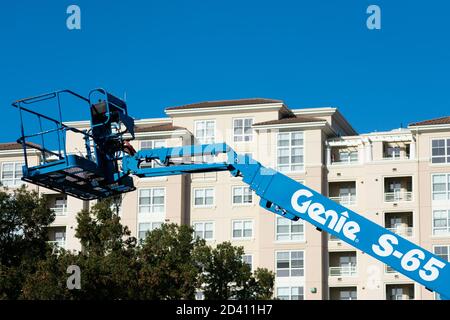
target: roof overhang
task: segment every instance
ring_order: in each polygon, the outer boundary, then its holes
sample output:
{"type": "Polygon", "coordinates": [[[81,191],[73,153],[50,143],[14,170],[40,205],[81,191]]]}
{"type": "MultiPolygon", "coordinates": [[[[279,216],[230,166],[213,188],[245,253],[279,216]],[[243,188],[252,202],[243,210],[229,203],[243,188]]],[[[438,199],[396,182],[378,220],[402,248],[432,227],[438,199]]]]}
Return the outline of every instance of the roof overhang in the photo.
{"type": "Polygon", "coordinates": [[[243,112],[248,111],[277,111],[285,105],[282,103],[265,103],[263,104],[240,105],[238,106],[224,106],[208,107],[185,109],[179,109],[165,110],[165,113],[170,116],[185,115],[195,115],[214,112],[215,113],[243,112]]]}
{"type": "Polygon", "coordinates": [[[416,131],[439,131],[450,130],[450,124],[436,124],[432,125],[414,126],[408,126],[408,129],[416,131]]]}

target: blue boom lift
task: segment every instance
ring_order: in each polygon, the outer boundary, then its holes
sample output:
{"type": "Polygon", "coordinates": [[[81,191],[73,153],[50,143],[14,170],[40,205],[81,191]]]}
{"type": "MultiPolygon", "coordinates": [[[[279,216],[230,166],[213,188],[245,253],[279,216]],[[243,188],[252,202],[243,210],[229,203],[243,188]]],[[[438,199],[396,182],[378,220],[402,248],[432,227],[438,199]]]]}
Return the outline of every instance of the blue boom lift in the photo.
{"type": "Polygon", "coordinates": [[[22,135],[17,141],[22,144],[24,153],[23,180],[38,185],[84,200],[100,199],[135,190],[131,176],[152,177],[218,171],[227,171],[236,177],[240,177],[260,198],[260,207],[291,220],[302,219],[312,224],[320,231],[325,231],[367,254],[423,285],[429,290],[439,293],[442,299],[450,299],[450,264],[439,257],[362,216],[334,202],[326,197],[279,172],[265,167],[247,155],[238,155],[226,144],[197,145],[136,151],[131,146],[128,141],[134,138],[134,120],[128,115],[126,103],[103,89],[95,89],[90,92],[88,98],[68,90],[59,91],[16,101],[12,104],[19,109],[22,135]],[[67,95],[74,97],[90,109],[91,123],[89,130],[80,130],[62,123],[61,98],[67,95]],[[86,151],[80,155],[66,153],[66,132],[82,135],[86,151]],[[56,120],[29,107],[44,102],[55,101],[59,116],[56,120]],[[33,116],[39,124],[38,132],[25,135],[24,114],[33,116]],[[27,157],[29,148],[40,150],[43,158],[39,164],[31,166],[27,157]],[[199,162],[191,161],[193,157],[205,159],[205,157],[213,158],[222,154],[224,160],[215,162],[199,162]],[[58,150],[46,148],[46,136],[50,134],[57,134],[52,141],[58,150]],[[52,129],[43,129],[43,121],[52,124],[52,129]],[[39,143],[29,142],[33,138],[37,138],[39,143]],[[148,163],[157,163],[157,166],[149,166],[148,163]]]}

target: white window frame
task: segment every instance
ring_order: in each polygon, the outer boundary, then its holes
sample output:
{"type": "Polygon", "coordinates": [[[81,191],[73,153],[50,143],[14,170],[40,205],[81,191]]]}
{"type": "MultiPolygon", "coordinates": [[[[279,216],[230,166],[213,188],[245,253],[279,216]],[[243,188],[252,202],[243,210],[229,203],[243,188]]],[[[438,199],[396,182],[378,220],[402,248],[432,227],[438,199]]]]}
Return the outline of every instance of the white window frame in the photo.
{"type": "Polygon", "coordinates": [[[254,238],[255,236],[255,231],[254,220],[252,219],[237,219],[231,221],[231,238],[234,240],[239,240],[237,241],[244,240],[250,240],[254,238]],[[245,230],[249,230],[245,228],[245,224],[249,222],[250,222],[251,224],[251,236],[248,237],[244,236],[245,230]],[[233,232],[236,230],[241,230],[241,236],[236,237],[233,232]],[[234,228],[235,224],[236,223],[241,223],[242,227],[241,229],[236,229],[234,228]]]}
{"type": "Polygon", "coordinates": [[[435,237],[450,237],[450,209],[434,209],[433,208],[431,217],[432,219],[432,235],[435,237]],[[446,222],[447,226],[445,227],[435,227],[435,213],[439,211],[443,211],[446,212],[446,222]],[[436,233],[437,228],[438,229],[443,229],[441,228],[446,228],[447,230],[448,231],[440,234],[436,233]]]}
{"type": "Polygon", "coordinates": [[[202,120],[196,120],[194,123],[194,136],[197,141],[201,144],[210,144],[215,143],[216,137],[216,120],[210,119],[204,119],[202,120]],[[213,123],[213,135],[209,136],[206,134],[207,132],[206,128],[208,123],[213,123]],[[204,125],[204,129],[205,135],[201,137],[198,136],[198,127],[202,122],[204,125]]]}
{"type": "Polygon", "coordinates": [[[232,186],[231,198],[231,202],[233,206],[250,206],[254,204],[254,192],[247,186],[232,186]],[[242,189],[242,202],[235,202],[235,190],[238,189],[242,189]],[[247,195],[248,198],[249,194],[251,198],[251,202],[244,202],[244,200],[247,195]],[[246,195],[246,190],[248,190],[247,194],[246,195]]]}
{"type": "Polygon", "coordinates": [[[441,138],[432,138],[430,144],[430,163],[433,165],[445,165],[450,163],[450,161],[448,161],[448,159],[450,156],[449,152],[448,154],[448,148],[450,147],[448,144],[448,140],[449,142],[450,138],[443,137],[441,138]],[[433,156],[433,141],[444,140],[444,148],[445,152],[444,155],[433,156]],[[442,158],[440,157],[444,157],[445,162],[433,162],[433,159],[438,158],[442,158]]]}
{"type": "Polygon", "coordinates": [[[140,140],[140,150],[147,150],[159,148],[164,148],[166,145],[166,140],[164,139],[143,139],[145,140],[140,140]],[[144,143],[148,143],[152,146],[148,147],[144,147],[143,145],[144,143]],[[161,144],[161,146],[154,146],[158,143],[159,144],[161,144]]]}
{"type": "Polygon", "coordinates": [[[277,133],[276,148],[276,166],[278,170],[284,173],[300,173],[305,172],[305,162],[306,164],[305,157],[305,131],[282,131],[277,133]],[[303,156],[303,163],[292,163],[292,150],[294,147],[302,150],[303,156]],[[279,164],[279,151],[283,149],[285,150],[288,149],[289,151],[289,162],[286,164],[279,164]],[[302,136],[303,144],[298,146],[292,146],[292,136],[297,133],[300,133],[302,136]],[[278,146],[279,140],[279,135],[289,134],[289,146],[278,146]],[[292,170],[292,166],[301,166],[301,169],[296,170],[292,170]],[[288,170],[279,169],[282,166],[289,166],[288,170]]]}
{"type": "Polygon", "coordinates": [[[215,206],[215,188],[213,187],[196,187],[192,189],[192,203],[194,208],[210,208],[215,206]],[[203,195],[201,199],[203,199],[203,204],[196,204],[196,191],[200,191],[204,194],[203,195]],[[212,204],[206,204],[206,194],[207,190],[212,190],[212,204]]]}
{"type": "Polygon", "coordinates": [[[449,186],[450,182],[450,173],[433,173],[435,174],[431,174],[431,200],[434,201],[443,201],[450,200],[450,190],[449,186]],[[434,187],[435,183],[434,182],[434,178],[438,176],[445,176],[445,183],[444,181],[445,186],[445,190],[440,192],[436,192],[434,191],[434,187]],[[441,199],[434,199],[436,194],[437,195],[440,194],[445,194],[445,198],[441,199]]]}
{"type": "Polygon", "coordinates": [[[213,221],[193,221],[192,224],[192,226],[194,230],[194,237],[198,236],[196,234],[198,231],[195,230],[195,226],[198,225],[202,225],[202,230],[199,232],[202,232],[202,235],[198,238],[203,239],[206,241],[214,241],[215,239],[215,222],[213,221]],[[212,226],[212,237],[210,238],[205,238],[206,227],[205,229],[206,224],[211,224],[212,226]]]}
{"type": "Polygon", "coordinates": [[[278,215],[275,215],[275,242],[280,243],[301,243],[306,241],[306,238],[305,233],[306,227],[304,221],[301,219],[294,221],[278,215]],[[285,234],[290,238],[288,239],[278,239],[279,234],[278,231],[278,222],[285,220],[289,222],[289,230],[288,234],[285,234]],[[298,234],[300,235],[301,235],[301,239],[292,239],[293,235],[297,234],[292,232],[292,226],[296,224],[303,225],[303,232],[298,234]]]}
{"type": "Polygon", "coordinates": [[[337,164],[350,164],[357,163],[359,160],[359,154],[358,150],[347,150],[345,151],[338,151],[339,155],[339,162],[334,162],[337,164]],[[346,155],[346,157],[347,157],[345,161],[342,159],[342,155],[346,155]],[[354,156],[353,158],[352,155],[356,155],[356,160],[354,156]]]}
{"type": "Polygon", "coordinates": [[[154,186],[156,187],[151,187],[139,188],[137,193],[138,199],[138,214],[145,215],[164,215],[166,212],[167,193],[165,187],[158,187],[154,186]],[[155,206],[162,206],[158,204],[154,205],[154,196],[155,190],[159,190],[157,189],[163,190],[164,194],[164,202],[162,205],[164,210],[160,211],[156,211],[154,210],[155,206]],[[150,190],[150,203],[149,205],[141,205],[140,202],[141,195],[141,191],[145,191],[143,190],[150,190]],[[148,206],[150,207],[150,212],[145,212],[141,211],[142,206],[143,207],[147,207],[148,206]]]}
{"type": "Polygon", "coordinates": [[[253,137],[254,133],[252,127],[252,126],[254,122],[254,118],[252,117],[244,117],[240,118],[233,118],[232,120],[233,140],[235,143],[248,143],[253,141],[253,137]],[[238,121],[242,121],[242,133],[240,134],[236,134],[235,131],[235,126],[236,128],[235,122],[238,121]],[[251,121],[250,130],[251,128],[251,133],[249,134],[245,134],[245,123],[246,119],[251,121]],[[247,138],[248,136],[248,140],[244,140],[247,138]],[[236,138],[240,138],[242,140],[240,140],[236,138]]]}
{"type": "MultiPolygon", "coordinates": [[[[301,293],[299,296],[303,298],[297,300],[303,300],[305,299],[305,293],[304,286],[277,286],[276,289],[276,297],[279,298],[279,290],[281,289],[285,289],[289,291],[289,298],[285,300],[289,300],[293,301],[292,296],[293,296],[292,292],[294,288],[299,288],[301,292],[301,293]]],[[[294,299],[296,300],[298,299],[294,299]]]]}
{"type": "Polygon", "coordinates": [[[21,179],[23,175],[22,174],[22,167],[25,163],[21,161],[10,161],[6,162],[2,162],[1,164],[0,181],[2,187],[16,188],[21,186],[23,183],[21,179]],[[7,165],[13,165],[12,178],[8,179],[3,179],[3,175],[5,171],[4,167],[7,165]],[[3,181],[6,180],[12,180],[12,184],[4,184],[3,181]],[[17,168],[18,165],[20,168],[19,173],[20,171],[20,176],[16,176],[17,168]]]}
{"type": "Polygon", "coordinates": [[[305,276],[305,268],[306,264],[305,260],[305,250],[278,250],[276,251],[275,252],[275,277],[278,278],[285,278],[283,279],[290,278],[304,278],[305,276]],[[289,270],[289,276],[278,276],[278,270],[279,272],[278,263],[278,254],[281,253],[288,253],[289,255],[289,268],[281,268],[281,270],[289,270]],[[301,268],[292,268],[292,253],[294,253],[295,252],[302,252],[303,260],[303,267],[301,268]],[[292,273],[293,269],[296,270],[302,270],[302,275],[294,275],[293,277],[292,273]]]}
{"type": "Polygon", "coordinates": [[[436,248],[439,247],[446,247],[447,249],[447,261],[450,262],[450,245],[448,244],[443,244],[439,245],[433,245],[433,252],[435,255],[439,255],[436,252],[436,248]]]}

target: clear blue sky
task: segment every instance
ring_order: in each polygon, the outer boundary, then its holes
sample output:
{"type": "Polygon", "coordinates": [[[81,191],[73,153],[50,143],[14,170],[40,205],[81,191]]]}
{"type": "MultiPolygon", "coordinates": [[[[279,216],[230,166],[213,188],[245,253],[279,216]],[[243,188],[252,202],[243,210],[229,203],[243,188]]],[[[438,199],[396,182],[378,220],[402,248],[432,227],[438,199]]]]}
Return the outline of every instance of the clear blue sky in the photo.
{"type": "MultiPolygon", "coordinates": [[[[167,106],[210,100],[261,97],[282,99],[292,108],[323,106],[337,106],[359,132],[390,129],[411,122],[450,114],[450,51],[449,30],[450,1],[362,0],[289,0],[196,0],[104,1],[82,0],[64,1],[36,0],[3,2],[0,11],[0,104],[4,121],[0,141],[16,140],[19,132],[16,112],[10,105],[12,100],[57,89],[70,88],[86,95],[90,88],[101,86],[120,96],[126,91],[131,115],[138,118],[163,116],[167,106]],[[382,31],[371,31],[366,28],[366,7],[376,3],[382,8],[382,31]],[[80,5],[82,13],[82,31],[69,31],[66,27],[66,7],[71,4],[80,5]]],[[[77,113],[75,109],[67,120],[75,120],[77,113]]]]}

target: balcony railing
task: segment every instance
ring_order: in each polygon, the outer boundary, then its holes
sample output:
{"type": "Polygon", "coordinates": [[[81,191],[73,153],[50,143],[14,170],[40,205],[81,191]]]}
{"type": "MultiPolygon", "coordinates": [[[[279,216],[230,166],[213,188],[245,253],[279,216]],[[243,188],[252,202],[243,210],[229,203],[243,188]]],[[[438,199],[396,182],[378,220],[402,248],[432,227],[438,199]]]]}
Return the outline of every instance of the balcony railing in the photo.
{"type": "Polygon", "coordinates": [[[63,206],[65,207],[54,207],[49,209],[53,211],[54,211],[56,216],[63,216],[67,215],[67,206],[63,206]]]}
{"type": "Polygon", "coordinates": [[[392,232],[401,236],[412,237],[413,235],[413,227],[399,226],[393,228],[392,227],[386,228],[388,230],[392,232]]]}
{"type": "Polygon", "coordinates": [[[357,274],[357,266],[355,265],[347,265],[349,266],[330,267],[329,270],[329,275],[332,276],[356,276],[357,274]]]}
{"type": "Polygon", "coordinates": [[[359,163],[359,159],[357,157],[356,159],[346,160],[332,160],[331,163],[333,165],[346,165],[355,164],[359,163]]]}
{"type": "Polygon", "coordinates": [[[410,191],[402,191],[398,192],[388,192],[384,194],[385,203],[386,202],[395,202],[412,201],[412,199],[413,193],[410,191]]]}
{"type": "Polygon", "coordinates": [[[356,204],[356,194],[347,194],[349,195],[345,195],[336,197],[330,197],[330,199],[342,205],[352,205],[356,204]]]}
{"type": "Polygon", "coordinates": [[[393,156],[383,155],[383,156],[382,160],[389,161],[395,161],[404,160],[408,160],[410,159],[409,155],[403,156],[393,156]]]}
{"type": "Polygon", "coordinates": [[[48,241],[46,242],[52,245],[53,245],[58,248],[63,248],[64,250],[66,243],[65,245],[65,241],[64,241],[58,240],[60,241],[48,241]]]}

